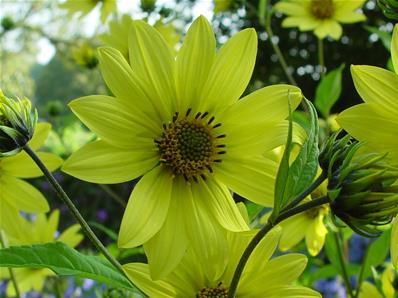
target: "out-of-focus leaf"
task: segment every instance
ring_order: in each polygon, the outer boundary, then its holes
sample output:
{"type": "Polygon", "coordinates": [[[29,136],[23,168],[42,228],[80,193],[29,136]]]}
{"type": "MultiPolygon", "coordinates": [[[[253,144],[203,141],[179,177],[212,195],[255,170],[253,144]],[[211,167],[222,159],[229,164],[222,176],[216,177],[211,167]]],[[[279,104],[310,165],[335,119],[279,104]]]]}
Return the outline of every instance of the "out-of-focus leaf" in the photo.
{"type": "MultiPolygon", "coordinates": [[[[319,268],[313,272],[311,272],[309,284],[311,284],[317,280],[322,279],[336,277],[334,276],[339,275],[339,273],[336,268],[336,267],[330,264],[319,268]]],[[[360,268],[360,265],[356,264],[347,264],[347,271],[350,276],[353,275],[357,274],[360,268]]]]}
{"type": "Polygon", "coordinates": [[[324,118],[328,117],[331,109],[337,101],[341,94],[342,88],[342,72],[345,66],[344,63],[337,68],[327,73],[317,86],[314,104],[321,113],[324,118]]]}
{"type": "Polygon", "coordinates": [[[369,26],[365,25],[364,28],[371,33],[377,34],[381,41],[383,45],[387,50],[388,51],[390,51],[391,45],[391,34],[387,32],[379,30],[377,27],[369,26]]]}
{"type": "Polygon", "coordinates": [[[39,269],[40,268],[47,268],[62,276],[75,276],[83,278],[87,278],[102,282],[112,286],[128,289],[134,289],[128,279],[113,267],[107,260],[94,256],[88,256],[80,253],[72,248],[61,242],[39,244],[27,246],[14,246],[0,250],[0,267],[22,267],[39,269]]]}

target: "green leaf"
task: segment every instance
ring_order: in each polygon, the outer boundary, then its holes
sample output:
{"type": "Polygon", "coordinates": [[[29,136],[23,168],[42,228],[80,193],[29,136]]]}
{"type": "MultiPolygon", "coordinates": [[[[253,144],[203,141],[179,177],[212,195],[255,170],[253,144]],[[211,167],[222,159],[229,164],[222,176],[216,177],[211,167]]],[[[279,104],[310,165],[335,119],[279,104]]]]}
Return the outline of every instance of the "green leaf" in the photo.
{"type": "MultiPolygon", "coordinates": [[[[312,272],[311,273],[310,277],[309,284],[311,284],[317,280],[321,279],[330,278],[334,277],[340,273],[335,269],[337,268],[331,264],[329,264],[317,269],[316,271],[312,272]]],[[[359,271],[360,265],[356,264],[347,264],[347,271],[349,276],[354,275],[359,271]]]]}
{"type": "Polygon", "coordinates": [[[389,32],[383,31],[382,31],[376,27],[370,26],[365,25],[364,28],[371,33],[373,33],[377,35],[380,39],[383,45],[387,50],[388,51],[390,51],[391,45],[391,35],[389,32]]]}
{"type": "Polygon", "coordinates": [[[266,18],[266,9],[267,9],[266,5],[267,1],[265,0],[260,0],[258,6],[258,18],[260,25],[265,26],[266,18]]]}
{"type": "Polygon", "coordinates": [[[277,175],[275,183],[274,200],[273,213],[272,211],[271,218],[274,219],[278,215],[283,205],[283,200],[285,196],[286,184],[289,174],[289,158],[292,146],[292,136],[293,124],[291,107],[290,98],[288,98],[289,115],[288,119],[289,123],[288,130],[288,134],[284,152],[279,166],[277,175]]]}
{"type": "Polygon", "coordinates": [[[308,108],[310,115],[310,127],[307,133],[307,138],[301,147],[299,154],[290,167],[288,174],[287,180],[285,180],[285,189],[284,196],[282,200],[282,208],[288,204],[298,195],[306,190],[313,182],[317,172],[318,166],[318,158],[319,154],[318,141],[319,127],[317,114],[315,108],[310,101],[304,98],[304,101],[308,108]]]}
{"type": "Polygon", "coordinates": [[[325,240],[325,247],[324,245],[326,255],[331,264],[340,275],[342,275],[343,270],[341,267],[340,260],[338,252],[339,248],[333,238],[334,237],[333,232],[327,234],[325,240]]]}
{"type": "MultiPolygon", "coordinates": [[[[372,273],[372,267],[380,265],[384,262],[389,250],[390,244],[390,230],[387,230],[377,239],[368,246],[366,256],[362,263],[364,267],[364,273],[362,277],[363,279],[369,277],[372,273]]],[[[363,282],[361,280],[357,282],[363,282]]]]}
{"type": "Polygon", "coordinates": [[[88,256],[80,253],[74,249],[61,242],[55,242],[53,243],[39,244],[27,246],[14,246],[0,250],[0,267],[22,267],[39,269],[40,268],[47,268],[53,270],[57,275],[66,276],[73,276],[95,280],[113,286],[132,290],[134,288],[128,279],[113,267],[108,261],[96,256],[88,256]]]}
{"type": "Polygon", "coordinates": [[[342,72],[345,66],[344,63],[337,68],[327,73],[317,86],[314,104],[320,112],[324,118],[328,117],[331,109],[341,95],[342,87],[342,72]]]}

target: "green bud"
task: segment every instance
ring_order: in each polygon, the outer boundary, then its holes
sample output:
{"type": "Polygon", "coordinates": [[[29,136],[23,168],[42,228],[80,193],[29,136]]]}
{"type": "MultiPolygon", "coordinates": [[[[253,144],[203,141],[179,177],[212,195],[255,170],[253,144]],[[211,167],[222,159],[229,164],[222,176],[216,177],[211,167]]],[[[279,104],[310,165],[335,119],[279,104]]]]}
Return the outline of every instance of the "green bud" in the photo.
{"type": "Polygon", "coordinates": [[[11,156],[21,151],[22,149],[33,136],[37,121],[38,118],[36,109],[32,110],[31,103],[27,98],[21,99],[12,99],[5,97],[0,89],[0,156],[11,156]]]}
{"type": "Polygon", "coordinates": [[[141,0],[140,3],[141,9],[146,12],[151,12],[155,10],[156,4],[156,0],[141,0]]]}
{"type": "Polygon", "coordinates": [[[377,3],[379,7],[382,11],[384,15],[388,18],[398,20],[398,0],[377,0],[377,3]]]}
{"type": "Polygon", "coordinates": [[[361,153],[358,151],[363,144],[355,141],[348,135],[338,139],[340,132],[336,132],[325,143],[320,155],[319,162],[322,169],[328,173],[328,196],[331,201],[331,210],[335,220],[338,224],[338,219],[342,221],[353,229],[357,233],[366,237],[377,237],[380,233],[376,226],[388,224],[398,212],[398,200],[397,185],[393,185],[398,178],[398,169],[391,166],[386,162],[386,155],[382,155],[375,153],[361,153]]]}
{"type": "Polygon", "coordinates": [[[5,16],[1,21],[1,27],[2,27],[4,31],[8,31],[13,29],[14,27],[15,29],[15,24],[12,18],[8,16],[5,16]]]}

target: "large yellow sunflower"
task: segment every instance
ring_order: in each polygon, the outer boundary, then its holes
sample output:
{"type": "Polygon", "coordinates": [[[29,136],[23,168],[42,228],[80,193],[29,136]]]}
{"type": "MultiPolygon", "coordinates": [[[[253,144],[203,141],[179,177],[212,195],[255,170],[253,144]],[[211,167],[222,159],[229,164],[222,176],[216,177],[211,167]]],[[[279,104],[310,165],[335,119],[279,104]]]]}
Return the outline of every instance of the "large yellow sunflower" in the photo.
{"type": "Polygon", "coordinates": [[[276,10],[289,16],[282,22],[282,27],[299,27],[299,30],[304,31],[313,30],[315,35],[319,38],[322,39],[329,36],[336,40],[340,38],[342,34],[342,27],[339,23],[353,23],[363,21],[366,19],[365,14],[355,11],[360,8],[366,0],[287,0],[285,1],[279,1],[275,6],[276,10]]]}
{"type": "MultiPolygon", "coordinates": [[[[44,196],[33,186],[21,179],[41,177],[43,173],[25,152],[22,151],[17,154],[10,157],[0,157],[0,229],[5,225],[14,224],[13,218],[17,215],[18,210],[30,213],[46,212],[50,209],[44,196]]],[[[32,139],[27,144],[34,150],[38,150],[44,143],[51,129],[51,125],[47,123],[38,123],[32,139]]],[[[62,164],[62,159],[53,154],[45,152],[35,152],[52,172],[62,164]]]]}
{"type": "MultiPolygon", "coordinates": [[[[152,281],[149,275],[148,264],[132,263],[124,265],[127,275],[151,298],[192,298],[196,297],[201,298],[217,297],[226,298],[228,293],[228,289],[238,262],[244,250],[255,233],[255,231],[236,233],[222,233],[221,237],[226,238],[224,244],[228,253],[214,263],[203,261],[202,256],[189,251],[175,270],[168,277],[158,281],[152,281]]],[[[267,297],[271,298],[296,297],[321,297],[319,293],[293,283],[301,274],[307,265],[307,258],[301,254],[286,254],[282,256],[271,258],[277,246],[280,235],[280,228],[275,228],[258,245],[251,256],[242,274],[235,297],[240,298],[267,297]]],[[[211,246],[211,242],[206,243],[211,246]]]]}
{"type": "MultiPolygon", "coordinates": [[[[117,183],[134,179],[143,175],[131,194],[121,225],[118,243],[120,247],[133,247],[145,244],[154,279],[171,271],[182,258],[189,243],[194,243],[210,254],[221,251],[208,246],[202,241],[204,237],[215,238],[214,225],[218,224],[229,230],[238,231],[248,229],[234,203],[230,190],[262,205],[272,206],[274,178],[277,170],[277,163],[263,157],[262,153],[285,142],[287,127],[284,119],[288,116],[288,99],[296,109],[302,96],[299,88],[287,85],[276,85],[263,88],[239,100],[249,81],[254,67],[257,49],[257,37],[254,29],[246,29],[232,37],[216,54],[214,35],[208,22],[204,17],[198,17],[190,27],[181,50],[175,58],[160,33],[143,21],[134,21],[129,34],[130,66],[120,52],[112,48],[106,47],[99,50],[100,65],[104,79],[115,97],[96,95],[76,99],[70,103],[71,110],[101,139],[84,147],[72,155],[66,162],[63,168],[65,172],[81,179],[97,183],[117,183]]],[[[220,241],[214,240],[214,246],[220,241]]]]}
{"type": "Polygon", "coordinates": [[[337,120],[341,127],[357,139],[365,142],[371,149],[383,152],[389,152],[388,156],[392,158],[395,163],[398,162],[398,102],[397,98],[398,90],[398,25],[395,25],[392,40],[391,52],[395,73],[378,67],[362,65],[360,66],[351,66],[351,71],[355,86],[359,94],[365,103],[354,106],[344,111],[338,116],[337,120]]]}
{"type": "Polygon", "coordinates": [[[117,11],[116,0],[66,0],[65,2],[60,4],[59,6],[64,9],[68,10],[68,13],[71,15],[78,13],[80,17],[83,17],[89,13],[98,5],[100,5],[100,20],[104,24],[110,13],[117,11]]]}
{"type": "MultiPolygon", "coordinates": [[[[43,214],[38,214],[35,220],[31,222],[19,216],[14,218],[13,225],[5,229],[6,235],[10,246],[17,245],[23,245],[47,243],[55,241],[60,241],[72,247],[77,246],[84,237],[80,234],[79,235],[80,226],[76,224],[68,228],[61,234],[58,233],[59,211],[57,210],[52,212],[48,218],[43,214]]],[[[46,277],[55,275],[51,270],[47,269],[15,268],[13,270],[18,287],[21,293],[25,293],[32,290],[40,292],[42,290],[46,277]]],[[[15,290],[12,283],[9,282],[6,289],[7,296],[11,297],[15,296],[15,290]]],[[[8,269],[6,268],[0,268],[0,279],[2,278],[9,279],[8,269]]]]}

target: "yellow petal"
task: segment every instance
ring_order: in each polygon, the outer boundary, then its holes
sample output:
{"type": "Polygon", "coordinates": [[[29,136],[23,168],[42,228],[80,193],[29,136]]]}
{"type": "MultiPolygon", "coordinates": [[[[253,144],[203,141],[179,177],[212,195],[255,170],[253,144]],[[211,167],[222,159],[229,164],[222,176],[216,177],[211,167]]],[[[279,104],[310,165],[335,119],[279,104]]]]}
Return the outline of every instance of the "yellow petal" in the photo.
{"type": "Polygon", "coordinates": [[[129,54],[131,67],[140,79],[148,83],[145,91],[149,94],[152,99],[156,100],[156,104],[164,107],[165,111],[169,111],[169,117],[176,111],[176,99],[174,72],[174,58],[171,50],[159,32],[144,21],[139,20],[132,23],[129,34],[129,54]]]}
{"type": "Polygon", "coordinates": [[[136,150],[120,149],[108,144],[105,141],[99,140],[84,146],[70,156],[63,166],[62,171],[70,175],[89,182],[104,184],[125,182],[136,178],[152,168],[157,164],[158,160],[157,153],[153,150],[136,150]]]}
{"type": "Polygon", "coordinates": [[[221,165],[214,169],[215,175],[219,180],[227,185],[230,189],[243,197],[263,206],[273,207],[273,194],[275,179],[278,167],[277,163],[268,159],[261,157],[253,157],[231,158],[227,157],[222,161],[221,165]]]}
{"type": "Polygon", "coordinates": [[[176,293],[172,286],[167,283],[163,281],[152,281],[149,274],[149,268],[147,264],[135,263],[124,264],[123,267],[127,275],[133,282],[140,289],[147,295],[150,297],[168,298],[172,298],[176,297],[176,293]]]}
{"type": "Polygon", "coordinates": [[[49,206],[44,196],[34,187],[28,183],[22,180],[6,175],[0,176],[0,200],[7,200],[8,203],[15,208],[22,211],[32,213],[37,213],[46,212],[49,210],[49,206]]]}
{"type": "Polygon", "coordinates": [[[361,286],[360,292],[358,297],[361,298],[383,298],[385,297],[381,294],[380,293],[376,287],[376,286],[366,281],[364,281],[361,286]]]}
{"type": "Polygon", "coordinates": [[[395,73],[398,74],[398,27],[397,23],[394,27],[392,39],[391,44],[391,55],[395,73]]]}
{"type": "Polygon", "coordinates": [[[33,150],[37,150],[42,146],[43,146],[47,138],[49,133],[51,130],[51,125],[50,123],[40,122],[42,123],[37,123],[37,125],[32,138],[28,143],[28,144],[33,150]]]}
{"type": "Polygon", "coordinates": [[[321,294],[309,288],[303,287],[304,286],[285,285],[266,287],[263,286],[264,282],[258,284],[256,288],[254,288],[252,292],[252,296],[247,296],[253,298],[257,297],[282,298],[321,298],[321,294]]]}
{"type": "Polygon", "coordinates": [[[80,98],[73,100],[69,105],[72,110],[86,126],[100,137],[115,146],[123,148],[133,148],[139,146],[142,142],[153,143],[153,139],[160,133],[161,127],[144,115],[133,109],[120,99],[107,96],[94,95],[80,98]]]}
{"type": "Polygon", "coordinates": [[[189,108],[196,109],[198,108],[199,99],[202,93],[202,88],[205,83],[214,60],[215,54],[215,37],[210,25],[206,18],[200,16],[193,22],[188,31],[183,44],[177,56],[176,62],[177,64],[177,90],[180,103],[179,110],[185,110],[189,108]]]}
{"type": "MultiPolygon", "coordinates": [[[[11,157],[3,158],[1,162],[2,168],[3,173],[16,177],[23,178],[34,178],[38,177],[43,176],[43,174],[39,167],[33,161],[25,152],[23,152],[11,157]]],[[[55,154],[44,152],[36,152],[36,154],[50,171],[54,171],[56,169],[62,164],[63,160],[55,154]]]]}
{"type": "Polygon", "coordinates": [[[147,92],[147,83],[137,76],[137,75],[131,68],[121,53],[117,50],[110,47],[102,47],[98,49],[98,57],[103,78],[109,88],[116,97],[124,101],[126,105],[130,105],[137,110],[148,111],[157,111],[153,116],[155,122],[160,122],[162,125],[162,120],[167,113],[161,108],[160,104],[156,104],[147,92]]]}
{"type": "Polygon", "coordinates": [[[339,11],[335,13],[334,18],[335,19],[340,22],[343,23],[349,24],[358,22],[365,21],[366,20],[366,16],[364,14],[356,12],[348,11],[339,11]]]}
{"type": "Polygon", "coordinates": [[[200,181],[196,184],[192,184],[193,192],[200,194],[200,198],[196,198],[197,200],[201,200],[208,213],[213,215],[214,218],[226,229],[236,232],[248,230],[249,228],[240,213],[229,191],[226,186],[213,179],[206,179],[206,181],[200,181]]]}
{"type": "Polygon", "coordinates": [[[375,104],[375,107],[381,109],[386,113],[392,113],[396,116],[398,112],[398,102],[396,99],[396,95],[398,91],[398,75],[394,73],[378,67],[362,65],[360,66],[351,65],[351,71],[355,86],[362,99],[367,103],[375,104]]]}
{"type": "Polygon", "coordinates": [[[279,245],[280,250],[284,251],[289,249],[293,247],[297,244],[304,238],[309,226],[311,222],[305,214],[299,214],[287,219],[279,224],[282,228],[282,234],[279,245]]]}
{"type": "Polygon", "coordinates": [[[341,25],[337,22],[333,20],[328,19],[323,21],[322,21],[315,30],[314,32],[317,37],[321,39],[325,38],[325,37],[329,36],[336,40],[337,40],[341,37],[342,33],[342,29],[341,25]]]}
{"type": "Polygon", "coordinates": [[[398,220],[396,217],[395,219],[392,227],[391,236],[391,244],[390,249],[392,265],[396,267],[394,268],[398,269],[398,220]]]}
{"type": "Polygon", "coordinates": [[[311,17],[305,16],[294,16],[292,17],[288,17],[284,19],[282,23],[282,27],[287,28],[294,27],[298,27],[302,31],[312,30],[316,28],[320,23],[320,21],[311,17]]]}
{"type": "Polygon", "coordinates": [[[76,224],[75,224],[63,231],[57,240],[66,244],[71,247],[76,247],[84,238],[84,236],[80,233],[81,229],[80,225],[76,224]]]}
{"type": "Polygon", "coordinates": [[[279,1],[279,2],[275,4],[274,8],[278,11],[284,14],[296,16],[299,16],[308,15],[308,10],[307,12],[306,6],[301,3],[295,3],[279,1]]]}
{"type": "MultiPolygon", "coordinates": [[[[59,218],[59,210],[56,209],[50,214],[48,218],[46,218],[43,222],[43,226],[39,226],[37,223],[37,218],[36,221],[36,227],[41,236],[42,242],[43,243],[53,242],[54,241],[55,233],[56,232],[58,228],[59,218]]],[[[45,218],[44,214],[43,215],[45,218]]]]}
{"type": "Polygon", "coordinates": [[[186,251],[188,244],[188,240],[185,228],[184,219],[182,215],[185,211],[183,199],[185,200],[186,193],[184,188],[179,185],[180,181],[175,181],[173,187],[172,199],[170,203],[168,214],[164,224],[157,234],[146,243],[144,245],[145,252],[148,258],[148,262],[150,267],[151,278],[154,280],[162,279],[171,273],[180,262],[186,251]]]}
{"type": "Polygon", "coordinates": [[[122,221],[119,234],[118,246],[122,248],[127,248],[139,246],[146,242],[150,239],[160,230],[164,223],[168,212],[172,189],[173,177],[159,166],[143,176],[134,189],[129,199],[122,221]]]}
{"type": "Polygon", "coordinates": [[[317,217],[313,219],[311,223],[306,232],[306,243],[308,251],[309,252],[311,256],[316,256],[321,250],[323,246],[325,241],[325,237],[327,233],[327,229],[323,223],[323,216],[317,216],[317,217]]]}
{"type": "Polygon", "coordinates": [[[201,106],[201,111],[208,111],[212,113],[219,108],[227,106],[237,101],[249,83],[253,70],[256,58],[257,48],[257,36],[254,29],[245,29],[236,34],[223,45],[217,54],[214,62],[202,91],[201,106]]]}

